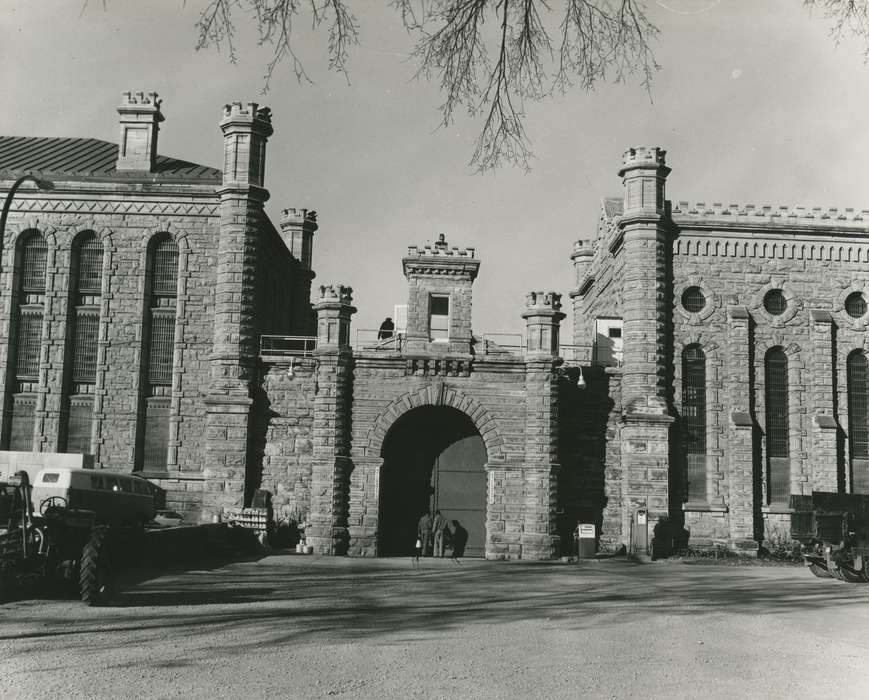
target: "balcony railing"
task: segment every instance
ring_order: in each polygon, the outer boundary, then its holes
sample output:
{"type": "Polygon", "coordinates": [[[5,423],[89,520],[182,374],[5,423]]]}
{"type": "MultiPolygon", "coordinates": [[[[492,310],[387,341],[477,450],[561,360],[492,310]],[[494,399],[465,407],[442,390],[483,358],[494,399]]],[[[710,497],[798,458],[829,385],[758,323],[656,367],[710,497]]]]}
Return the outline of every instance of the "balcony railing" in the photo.
{"type": "Polygon", "coordinates": [[[317,340],[316,336],[296,336],[262,335],[260,338],[260,355],[310,357],[316,348],[317,340]]]}
{"type": "Polygon", "coordinates": [[[374,329],[357,329],[355,333],[355,338],[353,348],[357,350],[392,352],[401,352],[405,346],[405,336],[403,332],[397,332],[393,331],[391,336],[387,338],[379,338],[381,331],[374,329]]]}

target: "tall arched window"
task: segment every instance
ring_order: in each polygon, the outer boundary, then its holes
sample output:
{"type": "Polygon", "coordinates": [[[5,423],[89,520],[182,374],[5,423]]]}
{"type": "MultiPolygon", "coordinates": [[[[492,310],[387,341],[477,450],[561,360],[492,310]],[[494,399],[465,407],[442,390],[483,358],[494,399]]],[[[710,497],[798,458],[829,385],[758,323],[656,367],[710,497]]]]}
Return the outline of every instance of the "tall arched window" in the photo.
{"type": "Polygon", "coordinates": [[[19,269],[15,316],[15,331],[12,342],[14,375],[12,390],[10,431],[7,441],[10,450],[31,451],[33,444],[36,397],[42,337],[46,283],[47,243],[42,235],[34,231],[23,235],[19,245],[18,254],[19,269]]]}
{"type": "Polygon", "coordinates": [[[177,244],[165,234],[161,234],[150,245],[148,273],[149,307],[146,320],[147,336],[145,371],[144,424],[141,434],[143,438],[139,467],[144,470],[162,472],[167,468],[172,375],[173,369],[177,282],[179,257],[177,244]]]}
{"type": "Polygon", "coordinates": [[[91,430],[93,415],[93,399],[96,377],[100,305],[102,282],[103,245],[92,231],[79,236],[73,249],[73,263],[72,276],[73,284],[70,314],[72,362],[67,384],[68,408],[65,435],[65,449],[71,453],[89,453],[91,449],[91,430]]]}
{"type": "Polygon", "coordinates": [[[706,358],[700,346],[695,344],[687,346],[683,352],[682,397],[682,415],[687,457],[687,500],[692,503],[703,503],[707,501],[706,434],[706,358]]]}
{"type": "Polygon", "coordinates": [[[765,358],[765,381],[766,445],[768,468],[768,500],[770,504],[781,505],[789,505],[790,499],[789,419],[788,386],[788,358],[781,347],[769,349],[765,358]]]}
{"type": "Polygon", "coordinates": [[[847,359],[848,422],[852,480],[852,489],[853,493],[869,494],[869,410],[866,403],[869,398],[869,372],[867,372],[867,357],[859,350],[850,354],[847,359]]]}

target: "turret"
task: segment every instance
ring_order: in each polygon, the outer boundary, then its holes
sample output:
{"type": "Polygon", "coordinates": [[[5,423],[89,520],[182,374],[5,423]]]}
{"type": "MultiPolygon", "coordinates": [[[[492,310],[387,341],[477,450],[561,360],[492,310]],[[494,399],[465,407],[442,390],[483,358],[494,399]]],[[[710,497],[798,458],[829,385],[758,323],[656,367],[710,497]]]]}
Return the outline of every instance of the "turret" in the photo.
{"type": "Polygon", "coordinates": [[[264,187],[265,159],[265,148],[268,137],[273,133],[270,108],[260,106],[252,101],[245,104],[234,102],[224,107],[224,115],[219,125],[224,135],[224,157],[223,180],[224,187],[240,187],[255,186],[260,188],[264,187]]]}
{"type": "Polygon", "coordinates": [[[156,161],[159,124],[165,119],[160,110],[161,103],[156,92],[145,93],[141,92],[134,93],[129,91],[123,93],[121,103],[118,108],[120,132],[118,156],[116,167],[117,171],[132,171],[153,172],[156,161]]]}

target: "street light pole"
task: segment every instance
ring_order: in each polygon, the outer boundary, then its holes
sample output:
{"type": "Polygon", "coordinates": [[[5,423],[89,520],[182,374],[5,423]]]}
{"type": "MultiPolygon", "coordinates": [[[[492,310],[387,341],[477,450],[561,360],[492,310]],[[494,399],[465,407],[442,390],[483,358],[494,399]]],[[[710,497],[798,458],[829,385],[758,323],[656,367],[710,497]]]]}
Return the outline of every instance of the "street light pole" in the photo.
{"type": "Polygon", "coordinates": [[[41,190],[52,189],[53,185],[51,182],[38,178],[31,174],[25,174],[17,179],[10,188],[6,196],[0,216],[0,245],[2,245],[2,240],[5,235],[7,218],[15,194],[22,184],[28,181],[32,182],[41,190]]]}

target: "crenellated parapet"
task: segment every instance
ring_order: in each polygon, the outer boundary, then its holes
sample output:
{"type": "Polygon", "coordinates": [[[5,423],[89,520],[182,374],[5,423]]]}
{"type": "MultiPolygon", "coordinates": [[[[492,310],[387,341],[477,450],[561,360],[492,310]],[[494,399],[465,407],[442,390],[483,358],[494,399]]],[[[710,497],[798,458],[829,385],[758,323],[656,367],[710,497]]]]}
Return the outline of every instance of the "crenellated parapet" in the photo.
{"type": "Polygon", "coordinates": [[[352,314],[356,312],[356,308],[352,304],[352,288],[342,284],[319,285],[319,298],[313,306],[317,316],[317,354],[332,353],[341,350],[349,350],[350,344],[350,319],[352,314]]]}
{"type": "Polygon", "coordinates": [[[316,305],[325,304],[343,304],[352,305],[352,295],[353,291],[352,287],[340,284],[319,285],[319,298],[316,305]]]}
{"type": "Polygon", "coordinates": [[[442,233],[435,244],[427,243],[420,246],[414,245],[408,247],[407,255],[402,260],[403,268],[405,276],[412,275],[458,276],[473,281],[478,273],[480,262],[475,256],[475,248],[471,247],[460,248],[456,246],[449,247],[442,233]]]}
{"type": "Polygon", "coordinates": [[[672,205],[672,218],[678,223],[682,221],[689,222],[691,226],[702,223],[719,226],[737,227],[741,224],[753,227],[760,226],[810,229],[815,228],[828,232],[831,228],[846,229],[864,232],[869,231],[869,210],[849,208],[831,208],[762,204],[764,205],[730,203],[732,204],[681,201],[672,205]]]}
{"type": "Polygon", "coordinates": [[[561,294],[554,292],[533,291],[526,294],[526,312],[536,313],[541,312],[559,312],[561,308],[561,294]]]}
{"type": "Polygon", "coordinates": [[[561,312],[561,294],[550,291],[533,291],[526,294],[525,307],[521,317],[526,320],[526,356],[530,359],[538,359],[558,357],[560,340],[559,335],[560,323],[566,315],[561,312]]]}
{"type": "MultiPolygon", "coordinates": [[[[224,135],[224,158],[223,179],[224,187],[230,190],[248,190],[251,185],[261,189],[264,185],[266,142],[273,132],[271,121],[271,110],[254,102],[244,103],[238,101],[225,105],[222,118],[219,125],[224,135]]],[[[267,199],[267,193],[261,192],[267,199]]]]}

